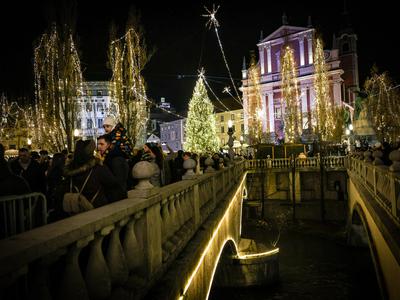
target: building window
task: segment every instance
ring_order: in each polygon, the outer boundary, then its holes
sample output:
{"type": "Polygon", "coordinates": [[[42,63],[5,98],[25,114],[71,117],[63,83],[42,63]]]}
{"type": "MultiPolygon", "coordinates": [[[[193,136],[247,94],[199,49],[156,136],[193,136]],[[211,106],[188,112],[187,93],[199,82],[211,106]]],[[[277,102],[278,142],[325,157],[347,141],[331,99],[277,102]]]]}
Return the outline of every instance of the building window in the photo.
{"type": "Polygon", "coordinates": [[[88,112],[92,112],[92,104],[91,103],[87,103],[86,106],[86,111],[88,112]]]}
{"type": "Polygon", "coordinates": [[[244,119],[244,113],[241,113],[241,119],[244,119]]]}
{"type": "Polygon", "coordinates": [[[102,96],[102,91],[98,90],[96,94],[99,98],[100,97],[102,96]]]}
{"type": "Polygon", "coordinates": [[[97,128],[102,128],[103,124],[103,119],[98,119],[98,124],[97,128]]]}
{"type": "Polygon", "coordinates": [[[235,115],[233,114],[231,114],[231,120],[235,120],[235,115]]]}
{"type": "Polygon", "coordinates": [[[241,124],[241,131],[243,134],[244,130],[244,124],[241,124]]]}
{"type": "Polygon", "coordinates": [[[224,126],[221,126],[221,133],[224,133],[224,126]]]}
{"type": "Polygon", "coordinates": [[[276,54],[276,61],[277,71],[281,70],[280,69],[280,65],[281,61],[280,63],[281,58],[280,51],[277,51],[276,54]]]}
{"type": "Polygon", "coordinates": [[[176,139],[176,132],[175,131],[171,131],[170,136],[170,140],[173,141],[176,139]]]}
{"type": "Polygon", "coordinates": [[[102,111],[103,109],[103,105],[100,103],[98,103],[97,106],[97,111],[102,111]]]}
{"type": "Polygon", "coordinates": [[[277,119],[281,119],[282,117],[282,112],[281,107],[275,107],[274,110],[274,118],[277,119]]]}
{"type": "Polygon", "coordinates": [[[92,119],[87,119],[87,129],[92,129],[93,128],[93,124],[92,119]]]}
{"type": "Polygon", "coordinates": [[[349,45],[346,41],[346,43],[343,43],[342,48],[342,53],[345,53],[349,51],[349,45]]]}
{"type": "Polygon", "coordinates": [[[224,116],[222,114],[220,117],[220,121],[223,122],[224,120],[224,116]]]}

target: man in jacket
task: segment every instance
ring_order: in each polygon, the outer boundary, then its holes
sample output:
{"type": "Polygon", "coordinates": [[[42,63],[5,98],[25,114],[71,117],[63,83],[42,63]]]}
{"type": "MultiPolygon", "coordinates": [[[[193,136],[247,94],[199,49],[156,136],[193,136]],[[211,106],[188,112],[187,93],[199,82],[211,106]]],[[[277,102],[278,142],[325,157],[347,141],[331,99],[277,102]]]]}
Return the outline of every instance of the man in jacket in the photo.
{"type": "Polygon", "coordinates": [[[112,140],[110,134],[106,134],[101,136],[97,140],[97,148],[103,162],[111,171],[117,179],[120,185],[125,192],[127,191],[127,182],[128,178],[129,166],[127,161],[124,157],[122,153],[118,151],[113,151],[114,144],[112,144],[112,140]]]}

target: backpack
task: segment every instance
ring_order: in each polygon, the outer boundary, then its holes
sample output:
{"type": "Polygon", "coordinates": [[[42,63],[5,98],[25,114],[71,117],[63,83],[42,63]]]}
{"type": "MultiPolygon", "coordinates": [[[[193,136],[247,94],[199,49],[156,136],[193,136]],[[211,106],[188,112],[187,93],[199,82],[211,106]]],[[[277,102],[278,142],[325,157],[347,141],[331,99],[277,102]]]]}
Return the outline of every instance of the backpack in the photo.
{"type": "Polygon", "coordinates": [[[93,168],[86,178],[80,191],[76,186],[73,186],[72,181],[72,176],[70,182],[70,191],[64,194],[63,199],[63,210],[68,213],[73,214],[88,211],[94,208],[93,203],[98,194],[100,190],[100,188],[96,193],[93,198],[89,201],[82,193],[86,185],[86,184],[92,173],[93,168]],[[73,187],[77,191],[73,192],[73,187]]]}

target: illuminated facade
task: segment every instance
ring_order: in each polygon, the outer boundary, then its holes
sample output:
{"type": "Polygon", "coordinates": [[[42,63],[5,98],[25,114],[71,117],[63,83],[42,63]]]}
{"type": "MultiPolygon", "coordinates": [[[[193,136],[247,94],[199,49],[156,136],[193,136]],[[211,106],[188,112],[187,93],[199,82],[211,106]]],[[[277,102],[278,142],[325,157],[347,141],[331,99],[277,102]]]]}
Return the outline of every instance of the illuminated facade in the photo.
{"type": "Polygon", "coordinates": [[[78,107],[79,115],[77,121],[77,128],[79,131],[79,136],[90,139],[94,139],[100,135],[104,134],[103,123],[105,117],[109,115],[117,115],[117,104],[111,99],[109,83],[108,81],[90,81],[84,83],[85,87],[84,91],[85,91],[84,95],[78,99],[78,107]]]}
{"type": "MultiPolygon", "coordinates": [[[[242,72],[242,84],[244,115],[244,128],[247,135],[252,127],[252,119],[259,118],[262,131],[276,138],[283,138],[283,118],[285,110],[282,97],[281,62],[281,55],[284,46],[288,45],[293,49],[295,61],[297,67],[299,103],[302,119],[302,130],[310,128],[314,125],[312,118],[312,112],[315,107],[314,70],[314,49],[315,29],[310,25],[306,27],[290,26],[284,21],[282,26],[258,43],[259,57],[257,65],[260,74],[259,80],[260,106],[256,116],[251,108],[254,103],[254,84],[251,78],[251,70],[244,65],[242,72]]],[[[342,105],[342,101],[352,105],[354,101],[354,90],[358,89],[358,72],[356,44],[357,36],[350,31],[344,32],[338,37],[334,37],[333,49],[324,51],[330,90],[328,91],[334,105],[342,105]]]]}

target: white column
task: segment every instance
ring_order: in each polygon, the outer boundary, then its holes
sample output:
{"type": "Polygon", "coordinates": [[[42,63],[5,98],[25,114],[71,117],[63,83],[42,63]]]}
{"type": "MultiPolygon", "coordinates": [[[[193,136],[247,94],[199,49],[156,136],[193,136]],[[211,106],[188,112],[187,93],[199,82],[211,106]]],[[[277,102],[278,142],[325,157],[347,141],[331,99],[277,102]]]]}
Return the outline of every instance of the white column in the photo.
{"type": "Polygon", "coordinates": [[[339,105],[341,102],[342,101],[341,96],[341,86],[340,81],[336,81],[334,82],[333,91],[334,103],[335,105],[339,105]]]}
{"type": "Polygon", "coordinates": [[[304,48],[304,37],[301,36],[299,40],[300,54],[300,66],[304,66],[305,65],[304,48]]]}
{"type": "Polygon", "coordinates": [[[246,89],[243,89],[243,106],[244,120],[244,124],[245,134],[248,134],[248,121],[249,117],[248,112],[248,100],[247,93],[246,89]]]}
{"type": "MultiPolygon", "coordinates": [[[[315,104],[316,106],[315,99],[315,91],[313,86],[312,85],[309,89],[310,99],[310,105],[311,111],[315,111],[315,104]]],[[[316,125],[315,123],[315,118],[313,121],[313,117],[312,119],[312,123],[314,121],[314,123],[311,124],[314,126],[316,125]]]]}
{"type": "Polygon", "coordinates": [[[271,55],[271,47],[269,44],[267,47],[267,73],[271,73],[272,71],[271,55]]]}
{"type": "Polygon", "coordinates": [[[262,117],[261,122],[262,120],[262,131],[263,133],[267,131],[267,122],[266,117],[267,119],[266,112],[267,110],[266,95],[265,93],[262,93],[262,117]]]}
{"type": "Polygon", "coordinates": [[[308,128],[308,118],[307,99],[307,91],[306,87],[302,86],[301,87],[301,104],[302,122],[302,128],[304,129],[308,128]]]}
{"type": "Polygon", "coordinates": [[[311,36],[307,38],[308,46],[308,62],[309,64],[313,64],[313,41],[311,36]]]}
{"type": "Polygon", "coordinates": [[[274,133],[275,131],[275,127],[274,110],[274,106],[273,91],[268,91],[267,98],[268,96],[268,106],[269,114],[268,118],[269,126],[269,132],[274,133]]]}
{"type": "Polygon", "coordinates": [[[261,67],[261,75],[265,74],[264,56],[264,48],[262,45],[259,50],[260,65],[261,67]]]}

